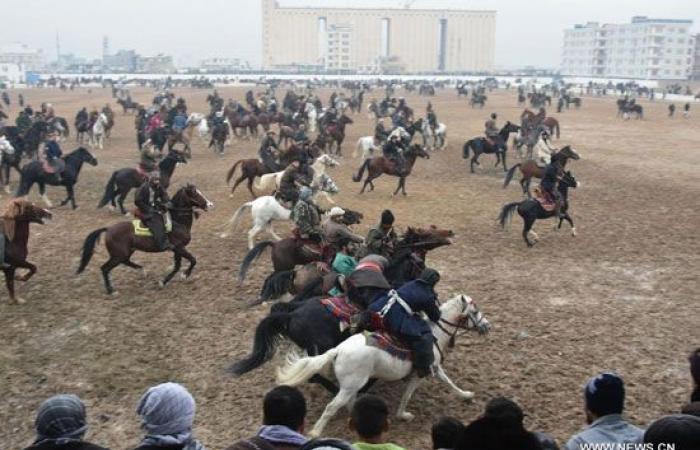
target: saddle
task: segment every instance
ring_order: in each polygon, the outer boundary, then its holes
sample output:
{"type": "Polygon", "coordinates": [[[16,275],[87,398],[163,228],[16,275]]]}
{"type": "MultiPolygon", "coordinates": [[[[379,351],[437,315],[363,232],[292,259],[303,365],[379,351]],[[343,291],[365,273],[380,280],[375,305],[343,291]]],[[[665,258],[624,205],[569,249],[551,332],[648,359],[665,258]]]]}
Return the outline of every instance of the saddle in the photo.
{"type": "Polygon", "coordinates": [[[143,164],[138,164],[136,167],[136,171],[138,175],[139,176],[143,179],[144,179],[148,178],[149,174],[149,171],[146,170],[142,165],[143,164]]]}
{"type": "Polygon", "coordinates": [[[299,231],[295,228],[293,231],[293,238],[296,244],[304,255],[314,260],[319,261],[324,261],[323,255],[327,252],[326,248],[329,247],[318,243],[312,239],[304,238],[300,235],[299,231]]]}
{"type": "Polygon", "coordinates": [[[535,200],[539,202],[541,207],[548,212],[553,212],[556,208],[556,202],[554,198],[550,194],[542,190],[539,186],[534,188],[533,192],[535,200]]]}
{"type": "Polygon", "coordinates": [[[413,353],[401,339],[385,332],[373,332],[365,335],[367,345],[373,347],[380,349],[401,360],[413,360],[413,353]]]}
{"type": "Polygon", "coordinates": [[[320,301],[323,306],[325,306],[328,311],[341,322],[341,331],[349,326],[352,317],[360,312],[360,308],[348,300],[347,297],[341,296],[339,297],[332,297],[323,299],[320,301]]]}
{"type": "Polygon", "coordinates": [[[65,163],[61,160],[55,160],[53,165],[48,160],[44,160],[42,166],[43,171],[48,174],[59,174],[63,171],[65,167],[65,163]]]}
{"type": "MultiPolygon", "coordinates": [[[[132,224],[134,228],[134,235],[141,237],[153,237],[151,230],[144,224],[140,218],[132,220],[132,224]]],[[[166,233],[171,233],[173,228],[171,219],[169,214],[165,214],[165,229],[166,233]]]]}
{"type": "Polygon", "coordinates": [[[338,125],[336,124],[331,124],[326,126],[326,134],[331,135],[335,133],[338,129],[338,125]]]}

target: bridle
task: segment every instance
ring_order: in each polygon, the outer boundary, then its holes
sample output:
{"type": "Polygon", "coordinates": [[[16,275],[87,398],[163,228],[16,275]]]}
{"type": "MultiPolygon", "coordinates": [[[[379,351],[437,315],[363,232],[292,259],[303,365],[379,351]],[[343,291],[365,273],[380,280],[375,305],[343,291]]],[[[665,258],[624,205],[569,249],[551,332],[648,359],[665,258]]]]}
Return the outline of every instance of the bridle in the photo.
{"type": "MultiPolygon", "coordinates": [[[[461,330],[465,332],[472,328],[479,329],[484,320],[483,314],[480,318],[479,315],[479,310],[475,307],[469,311],[469,307],[472,303],[466,300],[464,296],[461,296],[462,303],[467,306],[467,313],[456,322],[452,322],[444,318],[440,318],[436,325],[442,332],[449,336],[448,348],[453,348],[459,331],[461,330]],[[443,324],[453,328],[452,332],[448,331],[443,324]]],[[[440,355],[441,361],[445,361],[445,355],[436,338],[434,344],[440,355]]]]}

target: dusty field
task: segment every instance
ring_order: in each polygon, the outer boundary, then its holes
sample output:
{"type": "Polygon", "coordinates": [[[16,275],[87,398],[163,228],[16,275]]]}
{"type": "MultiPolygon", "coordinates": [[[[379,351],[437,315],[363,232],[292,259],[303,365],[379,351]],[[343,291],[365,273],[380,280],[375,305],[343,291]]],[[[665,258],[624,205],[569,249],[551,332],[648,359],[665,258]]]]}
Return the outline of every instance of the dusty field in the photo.
{"type": "MultiPolygon", "coordinates": [[[[359,186],[349,178],[361,161],[346,156],[332,175],[342,188],[338,203],[365,212],[366,220],[358,229],[364,233],[384,207],[394,209],[399,226],[436,224],[456,231],[456,244],[431,253],[428,261],[442,272],[441,297],[462,291],[476,299],[494,327],[490,338],[464,337],[445,365],[456,383],[477,393],[473,404],[462,403],[434,379],[417,391],[410,408],[418,416],[415,424],[394,423],[390,438],[409,448],[427,448],[431,420],[446,413],[468,421],[478,416],[487,400],[500,394],[514,398],[525,407],[530,427],[551,432],[561,442],[582,426],[581,385],[588,376],[604,368],[619,371],[628,383],[628,416],[643,426],[655,417],[678,410],[689,394],[686,354],[700,342],[698,206],[700,157],[700,111],[690,120],[665,118],[665,103],[645,104],[647,120],[624,122],[616,118],[613,100],[585,99],[583,109],[561,114],[562,138],[558,145],[572,144],[584,157],[570,166],[584,186],[571,193],[572,211],[579,235],[553,231],[549,222],[537,222],[540,244],[528,250],[520,236],[521,221],[516,215],[511,229],[503,231],[493,222],[502,204],[522,198],[517,184],[501,189],[503,172],[493,168],[493,157],[486,156],[476,175],[470,175],[460,154],[463,140],[480,134],[489,112],[498,111],[500,121],[518,119],[514,92],[491,94],[487,108],[474,110],[448,90],[432,100],[439,118],[449,126],[449,149],[417,163],[406,198],[390,198],[397,179],[380,178],[375,192],[358,196],[359,186]]],[[[84,276],[74,276],[82,241],[90,230],[123,220],[109,211],[95,209],[111,171],[137,163],[132,117],[119,114],[112,139],[103,151],[95,151],[100,166],[84,168],[77,190],[78,210],[55,209],[55,219],[46,226],[32,226],[31,258],[40,271],[19,293],[29,302],[22,306],[8,306],[4,289],[0,289],[0,438],[3,448],[16,449],[31,442],[34,410],[45,397],[60,392],[75,392],[87,402],[91,421],[90,440],[118,449],[136,445],[140,433],[135,407],[140,394],[151,385],[170,379],[186,384],[198,401],[196,433],[209,449],[218,449],[257,430],[262,394],[274,385],[272,364],[241,379],[229,378],[222,369],[248,352],[255,326],[268,308],[246,309],[243,305],[254,296],[271,267],[267,253],[255,266],[244,288],[235,286],[234,274],[246,250],[243,233],[223,241],[219,236],[222,224],[249,195],[241,188],[231,200],[224,182],[225,171],[237,158],[254,156],[258,142],[238,142],[220,159],[196,141],[193,162],[176,170],[174,185],[194,181],[217,206],[195,223],[191,251],[199,260],[192,282],[176,280],[162,291],[156,284],[170,263],[167,257],[137,254],[134,260],[147,266],[149,277],[123,267],[112,272],[118,297],[104,295],[98,269],[107,255],[102,246],[84,276]]],[[[78,108],[111,102],[107,90],[69,92],[25,90],[26,100],[34,106],[49,100],[71,123],[78,108]]],[[[315,421],[330,397],[320,387],[303,387],[311,406],[309,421],[315,421]]],[[[363,113],[348,130],[347,155],[359,136],[370,134],[372,127],[363,113]]],[[[373,389],[395,407],[402,390],[401,384],[379,384],[373,389]]],[[[180,90],[192,111],[205,111],[205,91],[180,90]]],[[[329,427],[327,434],[349,438],[344,411],[329,427]]],[[[422,113],[426,100],[408,94],[409,104],[422,113]]],[[[225,97],[243,98],[243,89],[220,89],[225,97]]],[[[153,93],[136,90],[135,99],[146,103],[153,93]]],[[[51,199],[63,198],[61,189],[49,188],[51,199]]]]}

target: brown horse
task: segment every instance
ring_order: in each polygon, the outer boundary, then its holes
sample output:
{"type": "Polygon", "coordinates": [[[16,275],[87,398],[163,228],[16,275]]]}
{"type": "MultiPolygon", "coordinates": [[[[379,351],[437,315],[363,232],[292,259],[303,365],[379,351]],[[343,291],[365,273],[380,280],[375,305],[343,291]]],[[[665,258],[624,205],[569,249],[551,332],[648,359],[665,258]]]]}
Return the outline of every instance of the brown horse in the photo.
{"type": "MultiPolygon", "coordinates": [[[[547,116],[542,120],[542,124],[546,126],[551,132],[555,133],[557,139],[561,138],[560,137],[560,127],[559,122],[555,118],[547,116]]],[[[527,124],[531,124],[533,120],[537,118],[537,114],[526,108],[520,116],[523,128],[527,124]]]]}
{"type": "MultiPolygon", "coordinates": [[[[109,260],[101,266],[101,270],[106,291],[109,295],[114,292],[109,276],[110,271],[121,264],[134,269],[142,269],[142,266],[132,262],[130,258],[136,250],[152,253],[161,252],[156,245],[152,237],[142,236],[137,236],[132,221],[118,223],[109,227],[97,229],[88,235],[83,245],[81,261],[77,273],[82,273],[89,263],[101,234],[106,231],[105,245],[110,256],[109,260]]],[[[194,219],[199,216],[195,209],[206,210],[214,205],[193,185],[189,184],[178,190],[172,199],[172,205],[169,209],[172,219],[172,230],[169,234],[169,240],[174,247],[174,267],[161,282],[161,286],[167,284],[180,269],[183,256],[190,264],[184,274],[184,278],[188,278],[191,274],[196,263],[196,258],[185,249],[191,239],[191,229],[194,219]]]]}
{"type": "MultiPolygon", "coordinates": [[[[540,179],[544,176],[544,168],[538,166],[534,160],[528,160],[523,163],[515,164],[507,173],[504,183],[503,188],[507,187],[512,179],[517,168],[519,168],[522,175],[520,182],[524,195],[525,193],[530,198],[530,193],[529,189],[532,177],[540,179]]],[[[567,145],[554,154],[552,156],[552,163],[558,162],[563,170],[565,167],[568,159],[579,160],[580,156],[571,146],[567,145]]]]}
{"type": "Polygon", "coordinates": [[[342,156],[342,144],[345,138],[345,129],[346,125],[354,123],[352,119],[343,113],[338,119],[336,123],[324,126],[322,129],[322,133],[326,136],[325,140],[328,146],[327,150],[329,154],[333,154],[333,144],[336,143],[336,149],[335,154],[338,156],[342,156]]]}
{"type": "Polygon", "coordinates": [[[405,153],[405,165],[404,170],[399,171],[396,162],[383,156],[376,157],[371,159],[366,159],[356,175],[352,178],[354,182],[360,182],[367,168],[368,174],[360,193],[363,193],[368,185],[374,190],[373,180],[384,174],[399,177],[399,182],[396,189],[392,195],[396,195],[401,189],[403,195],[406,195],[405,184],[405,179],[409,176],[418,157],[429,159],[430,155],[419,144],[413,144],[405,153]]]}
{"type": "Polygon", "coordinates": [[[20,199],[14,199],[9,203],[6,211],[2,218],[5,246],[4,261],[9,267],[3,269],[7,288],[9,295],[9,304],[16,304],[24,303],[23,299],[16,297],[14,284],[15,280],[25,282],[29,280],[37,271],[37,266],[27,261],[28,252],[29,228],[30,223],[44,224],[44,219],[49,219],[53,216],[48,210],[38,207],[28,201],[20,199]],[[29,269],[25,275],[16,277],[15,273],[18,268],[29,269]]]}
{"type": "Polygon", "coordinates": [[[272,172],[264,164],[257,159],[252,158],[250,159],[242,159],[237,161],[228,171],[226,179],[227,184],[229,184],[234,174],[237,167],[241,166],[241,175],[235,182],[231,190],[231,195],[232,197],[238,185],[245,180],[247,180],[247,187],[253,198],[257,198],[252,188],[255,178],[272,172]]]}

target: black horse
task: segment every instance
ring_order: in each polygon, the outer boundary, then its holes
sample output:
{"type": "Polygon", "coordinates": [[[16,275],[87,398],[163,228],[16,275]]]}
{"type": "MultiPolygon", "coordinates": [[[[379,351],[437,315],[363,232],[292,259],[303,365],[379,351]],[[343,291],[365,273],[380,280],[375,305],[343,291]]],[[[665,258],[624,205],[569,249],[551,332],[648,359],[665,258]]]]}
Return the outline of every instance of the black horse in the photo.
{"type": "Polygon", "coordinates": [[[224,149],[225,143],[228,138],[229,130],[229,126],[225,123],[221,122],[215,126],[212,130],[212,134],[210,142],[208,148],[215,147],[215,151],[221,155],[224,153],[224,149]]]}
{"type": "Polygon", "coordinates": [[[98,161],[89,151],[82,147],[80,147],[62,158],[65,164],[63,172],[59,175],[54,173],[47,173],[44,169],[42,161],[32,161],[23,166],[21,172],[20,183],[15,196],[20,197],[28,195],[32,187],[36,182],[39,186],[40,194],[47,206],[51,207],[52,205],[45,193],[45,185],[62,186],[66,187],[67,197],[59,203],[63,206],[70,202],[73,209],[77,208],[74,191],[74,186],[77,182],[83,163],[87,163],[93,166],[97,165],[98,161]]]}
{"type": "MultiPolygon", "coordinates": [[[[110,203],[114,209],[118,204],[121,214],[128,214],[123,203],[130,191],[141,186],[145,180],[144,175],[140,174],[138,170],[134,168],[124,168],[113,172],[107,184],[104,195],[97,207],[101,208],[110,203]]],[[[176,151],[171,151],[158,163],[161,179],[161,184],[167,189],[171,178],[178,163],[187,163],[186,158],[180,153],[176,151]]]]}
{"type": "Polygon", "coordinates": [[[10,169],[13,168],[21,175],[20,165],[24,154],[24,139],[16,126],[7,126],[2,129],[2,132],[15,150],[13,154],[3,153],[0,165],[0,176],[2,180],[2,184],[8,194],[9,192],[10,169]]]}
{"type": "Polygon", "coordinates": [[[474,164],[480,165],[478,159],[481,154],[496,154],[497,158],[495,167],[502,161],[504,171],[506,171],[506,157],[507,143],[511,133],[515,133],[521,130],[519,126],[508,121],[499,132],[501,143],[496,145],[492,144],[484,137],[478,137],[467,141],[463,146],[463,159],[469,158],[470,148],[475,155],[471,158],[470,165],[470,171],[474,174],[474,164]]]}
{"type": "Polygon", "coordinates": [[[37,120],[32,125],[24,134],[25,151],[30,158],[37,159],[39,148],[40,144],[45,141],[47,133],[50,131],[47,122],[41,120],[37,120]]]}
{"type": "MultiPolygon", "coordinates": [[[[549,211],[545,210],[539,201],[534,199],[528,199],[521,202],[515,202],[504,205],[498,217],[499,222],[503,228],[510,220],[516,209],[518,213],[524,220],[524,225],[522,233],[523,237],[529,248],[535,245],[538,239],[537,234],[531,229],[537,219],[546,219],[554,217],[556,213],[556,210],[549,211]],[[530,241],[528,236],[532,232],[535,241],[530,241]]],[[[576,236],[576,230],[572,219],[568,213],[569,202],[568,201],[568,188],[577,188],[579,184],[569,170],[563,174],[557,186],[557,189],[561,197],[561,214],[557,229],[560,229],[564,219],[570,224],[573,236],[576,236]]]]}

